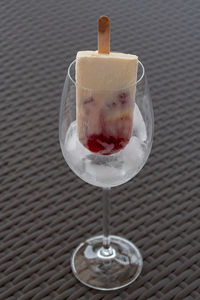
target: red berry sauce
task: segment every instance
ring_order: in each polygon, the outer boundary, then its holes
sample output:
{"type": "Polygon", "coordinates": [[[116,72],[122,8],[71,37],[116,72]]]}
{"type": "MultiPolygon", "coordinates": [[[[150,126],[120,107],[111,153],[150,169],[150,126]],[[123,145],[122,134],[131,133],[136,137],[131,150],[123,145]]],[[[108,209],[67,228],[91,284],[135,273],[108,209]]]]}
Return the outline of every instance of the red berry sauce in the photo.
{"type": "Polygon", "coordinates": [[[123,92],[120,94],[119,93],[118,99],[121,104],[127,104],[128,100],[129,97],[127,93],[123,92]]]}
{"type": "Polygon", "coordinates": [[[121,137],[107,136],[103,134],[93,134],[88,137],[88,139],[86,147],[92,152],[101,154],[105,155],[109,155],[114,153],[117,152],[125,147],[129,141],[129,139],[121,137]]]}

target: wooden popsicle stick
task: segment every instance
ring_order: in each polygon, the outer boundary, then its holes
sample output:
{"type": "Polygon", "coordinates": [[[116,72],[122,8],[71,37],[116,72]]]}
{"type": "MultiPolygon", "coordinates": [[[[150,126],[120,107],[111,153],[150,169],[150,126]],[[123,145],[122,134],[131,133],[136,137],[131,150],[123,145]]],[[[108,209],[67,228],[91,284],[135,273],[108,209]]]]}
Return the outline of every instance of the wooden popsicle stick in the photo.
{"type": "Polygon", "coordinates": [[[108,17],[106,16],[101,16],[98,21],[98,53],[110,54],[110,21],[108,17]]]}

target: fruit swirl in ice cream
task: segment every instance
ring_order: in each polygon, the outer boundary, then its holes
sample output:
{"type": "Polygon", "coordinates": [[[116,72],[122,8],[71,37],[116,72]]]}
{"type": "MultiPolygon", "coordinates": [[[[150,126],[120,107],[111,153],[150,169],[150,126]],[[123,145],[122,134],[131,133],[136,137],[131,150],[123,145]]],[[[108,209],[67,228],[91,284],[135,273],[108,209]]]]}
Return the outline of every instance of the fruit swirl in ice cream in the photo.
{"type": "Polygon", "coordinates": [[[107,55],[100,56],[104,58],[99,65],[99,61],[86,59],[86,61],[82,61],[81,64],[76,63],[76,72],[79,72],[78,77],[76,74],[76,80],[79,79],[78,84],[81,80],[81,71],[87,78],[92,77],[88,84],[89,88],[82,87],[81,85],[77,84],[76,92],[77,110],[77,127],[79,140],[89,150],[94,153],[104,155],[111,155],[123,149],[128,143],[132,135],[133,121],[133,115],[135,92],[135,86],[130,84],[131,82],[136,81],[137,63],[134,56],[134,62],[128,56],[128,60],[121,55],[119,58],[115,56],[109,60],[107,55]],[[104,64],[104,75],[103,80],[101,74],[102,64],[104,64]],[[91,74],[90,68],[96,67],[96,73],[91,74]],[[111,70],[119,73],[112,76],[111,70]],[[127,88],[123,88],[124,84],[126,84],[127,88]],[[101,81],[99,85],[98,81],[101,81]]]}

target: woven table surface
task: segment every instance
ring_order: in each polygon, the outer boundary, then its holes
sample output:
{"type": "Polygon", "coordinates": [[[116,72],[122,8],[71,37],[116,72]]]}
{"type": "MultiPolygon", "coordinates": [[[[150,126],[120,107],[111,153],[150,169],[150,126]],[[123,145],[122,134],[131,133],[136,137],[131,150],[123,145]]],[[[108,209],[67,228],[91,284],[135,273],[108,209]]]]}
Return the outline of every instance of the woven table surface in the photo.
{"type": "Polygon", "coordinates": [[[54,0],[47,1],[3,0],[0,4],[0,132],[1,136],[0,151],[0,191],[0,299],[19,300],[31,299],[106,300],[149,300],[158,299],[165,300],[200,299],[200,195],[199,182],[200,160],[200,18],[200,1],[196,0],[161,1],[157,0],[96,1],[54,0]],[[75,57],[78,50],[97,48],[97,19],[102,13],[111,17],[111,50],[137,54],[145,65],[152,97],[155,116],[155,133],[152,152],[143,170],[132,180],[126,184],[113,189],[111,195],[111,232],[127,238],[136,244],[142,253],[144,260],[143,270],[137,281],[124,289],[113,292],[101,292],[87,288],[77,281],[71,272],[70,259],[73,249],[85,239],[101,233],[102,227],[102,219],[101,190],[85,183],[73,174],[63,159],[58,140],[58,118],[61,95],[68,65],[75,57]]]}

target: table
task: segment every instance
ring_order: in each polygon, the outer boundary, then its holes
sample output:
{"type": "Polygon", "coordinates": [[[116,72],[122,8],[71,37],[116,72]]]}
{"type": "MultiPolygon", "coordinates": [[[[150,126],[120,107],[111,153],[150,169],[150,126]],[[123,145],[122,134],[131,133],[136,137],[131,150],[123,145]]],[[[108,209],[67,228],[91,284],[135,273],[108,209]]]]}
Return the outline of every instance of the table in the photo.
{"type": "Polygon", "coordinates": [[[187,1],[130,0],[124,1],[91,1],[54,0],[48,1],[2,0],[0,12],[0,109],[1,117],[0,128],[1,136],[0,153],[1,157],[0,238],[0,299],[19,300],[31,299],[106,300],[149,300],[160,299],[165,300],[200,299],[200,191],[199,186],[200,152],[199,142],[200,132],[200,103],[199,99],[200,61],[200,43],[199,34],[200,4],[199,0],[187,1]],[[142,273],[135,283],[124,289],[113,292],[102,292],[89,289],[78,282],[71,273],[70,259],[73,249],[83,240],[94,235],[101,233],[101,194],[99,189],[88,185],[75,176],[65,163],[60,150],[58,136],[58,118],[60,99],[68,65],[75,57],[79,49],[97,49],[96,26],[97,18],[103,13],[111,17],[111,50],[138,54],[145,66],[151,91],[155,115],[155,134],[152,152],[146,165],[138,176],[125,185],[116,188],[112,190],[111,219],[112,233],[121,235],[133,241],[141,250],[144,260],[144,265],[142,273]]]}

